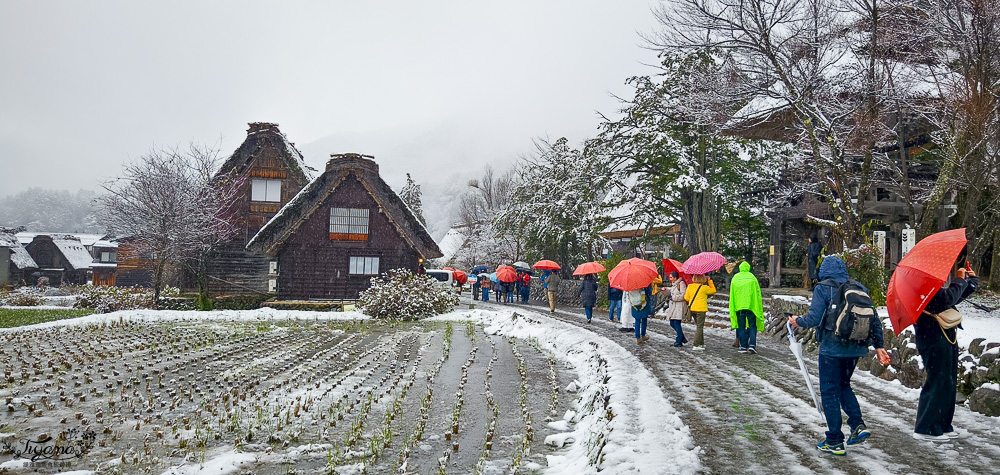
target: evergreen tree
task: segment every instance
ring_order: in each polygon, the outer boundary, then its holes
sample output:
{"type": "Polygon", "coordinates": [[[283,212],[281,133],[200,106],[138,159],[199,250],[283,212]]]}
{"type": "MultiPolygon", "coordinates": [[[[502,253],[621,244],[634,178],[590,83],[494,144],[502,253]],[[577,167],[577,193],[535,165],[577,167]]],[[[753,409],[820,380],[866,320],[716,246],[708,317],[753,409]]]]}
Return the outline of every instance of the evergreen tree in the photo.
{"type": "Polygon", "coordinates": [[[402,199],[414,214],[421,224],[426,226],[426,222],[423,216],[421,198],[421,191],[420,186],[414,182],[409,173],[407,173],[406,176],[407,180],[405,185],[399,193],[400,198],[402,199]]]}
{"type": "MultiPolygon", "coordinates": [[[[629,79],[628,83],[636,88],[633,98],[624,102],[620,120],[605,120],[601,127],[602,132],[592,144],[599,154],[606,156],[619,179],[614,182],[606,205],[616,207],[630,207],[632,212],[623,215],[624,224],[648,228],[672,221],[680,223],[685,247],[691,252],[730,250],[723,233],[735,210],[753,210],[759,227],[763,220],[760,204],[741,199],[745,192],[773,187],[781,166],[776,161],[776,143],[753,143],[720,134],[720,118],[728,116],[737,105],[720,101],[713,91],[727,87],[727,72],[723,62],[705,51],[691,54],[664,55],[660,77],[639,76],[629,79]]],[[[739,241],[747,242],[746,236],[740,236],[739,241]]]]}

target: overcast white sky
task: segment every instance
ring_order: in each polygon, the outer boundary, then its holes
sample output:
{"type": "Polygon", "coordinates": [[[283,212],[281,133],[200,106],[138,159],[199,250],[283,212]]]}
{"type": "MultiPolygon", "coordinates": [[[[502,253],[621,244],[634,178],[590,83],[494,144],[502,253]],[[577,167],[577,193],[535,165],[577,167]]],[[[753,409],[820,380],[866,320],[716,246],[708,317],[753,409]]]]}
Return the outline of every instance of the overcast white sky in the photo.
{"type": "Polygon", "coordinates": [[[102,180],[117,173],[122,162],[157,146],[192,142],[218,144],[226,156],[244,139],[247,121],[275,121],[315,167],[321,167],[330,153],[355,152],[374,154],[391,186],[398,187],[405,172],[430,185],[477,174],[485,162],[502,165],[531,150],[531,138],[567,136],[575,144],[593,135],[598,122],[595,111],[610,113],[617,108],[609,93],[628,94],[623,82],[628,76],[651,73],[656,54],[643,48],[638,33],[656,30],[650,0],[622,1],[571,0],[555,1],[219,1],[105,2],[0,0],[0,196],[32,187],[97,189],[102,180]]]}

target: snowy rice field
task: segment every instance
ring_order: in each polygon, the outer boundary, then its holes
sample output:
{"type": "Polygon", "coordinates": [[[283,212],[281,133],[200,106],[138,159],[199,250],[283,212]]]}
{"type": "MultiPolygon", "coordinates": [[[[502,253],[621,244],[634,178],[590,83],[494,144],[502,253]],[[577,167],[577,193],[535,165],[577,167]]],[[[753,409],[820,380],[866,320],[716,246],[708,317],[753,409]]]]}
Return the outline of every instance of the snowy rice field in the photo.
{"type": "Polygon", "coordinates": [[[508,312],[463,311],[415,323],[383,323],[359,314],[263,310],[253,311],[179,312],[134,311],[90,316],[0,331],[0,357],[4,363],[0,398],[6,402],[0,417],[0,440],[17,446],[25,440],[60,439],[61,435],[94,431],[94,446],[79,458],[30,466],[7,450],[0,451],[0,473],[39,471],[76,473],[253,474],[318,473],[506,473],[512,472],[593,473],[596,465],[616,471],[636,471],[670,460],[679,472],[692,472],[699,466],[687,430],[666,403],[641,411],[627,408],[633,395],[654,402],[663,397],[655,383],[629,382],[626,376],[642,367],[618,346],[563,324],[508,312]],[[605,356],[617,355],[610,365],[605,356]]]}

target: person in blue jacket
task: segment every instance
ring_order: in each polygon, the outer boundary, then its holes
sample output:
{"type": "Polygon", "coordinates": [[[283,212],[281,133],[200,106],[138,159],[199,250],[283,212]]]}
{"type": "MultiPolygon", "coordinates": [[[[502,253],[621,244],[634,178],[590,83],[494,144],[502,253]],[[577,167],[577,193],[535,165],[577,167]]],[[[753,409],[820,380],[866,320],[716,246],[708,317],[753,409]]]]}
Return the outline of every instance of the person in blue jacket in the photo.
{"type": "MultiPolygon", "coordinates": [[[[823,319],[834,298],[834,294],[840,289],[831,285],[816,285],[808,315],[799,317],[789,316],[789,323],[794,327],[817,328],[816,337],[820,344],[818,366],[823,411],[828,424],[825,440],[816,445],[821,452],[837,455],[846,455],[842,425],[841,407],[848,416],[848,423],[851,429],[850,437],[846,440],[847,446],[863,442],[871,435],[863,420],[861,409],[850,383],[859,358],[869,355],[868,345],[841,341],[824,328],[823,319]]],[[[819,275],[821,281],[829,279],[839,285],[849,280],[846,264],[838,256],[829,256],[820,264],[819,275]]],[[[883,326],[880,318],[872,318],[869,335],[881,364],[889,364],[889,356],[884,349],[883,326]]]]}
{"type": "Polygon", "coordinates": [[[620,322],[622,307],[623,290],[612,287],[609,284],[607,293],[609,302],[609,320],[612,322],[620,322]]]}

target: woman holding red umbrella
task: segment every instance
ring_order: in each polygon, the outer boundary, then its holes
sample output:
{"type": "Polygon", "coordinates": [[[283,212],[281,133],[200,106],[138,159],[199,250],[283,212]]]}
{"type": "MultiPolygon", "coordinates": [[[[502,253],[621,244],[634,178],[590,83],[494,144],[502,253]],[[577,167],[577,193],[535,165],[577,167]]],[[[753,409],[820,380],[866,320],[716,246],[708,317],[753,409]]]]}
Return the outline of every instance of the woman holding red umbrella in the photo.
{"type": "Polygon", "coordinates": [[[913,438],[941,442],[959,437],[952,424],[955,410],[957,383],[958,358],[957,331],[960,325],[946,330],[935,316],[947,311],[956,311],[954,307],[973,293],[979,285],[979,279],[965,261],[966,250],[963,249],[953,267],[952,277],[932,298],[914,325],[916,336],[916,345],[926,371],[926,379],[920,394],[913,438]]]}

